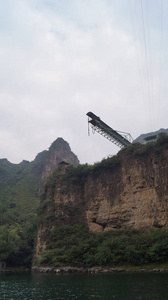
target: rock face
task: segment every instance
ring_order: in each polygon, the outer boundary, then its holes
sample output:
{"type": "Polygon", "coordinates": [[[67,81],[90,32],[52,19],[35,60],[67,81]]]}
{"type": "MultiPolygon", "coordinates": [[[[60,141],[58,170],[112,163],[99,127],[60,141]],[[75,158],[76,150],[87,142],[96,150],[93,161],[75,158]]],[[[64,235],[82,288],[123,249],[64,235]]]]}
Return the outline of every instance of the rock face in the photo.
{"type": "Polygon", "coordinates": [[[72,164],[76,166],[79,162],[75,154],[71,150],[68,143],[61,138],[59,138],[53,142],[48,151],[43,151],[37,155],[34,161],[30,162],[24,160],[19,164],[14,164],[10,163],[7,159],[0,159],[0,207],[4,208],[0,210],[0,225],[10,224],[10,222],[14,222],[15,219],[18,224],[18,218],[25,220],[26,216],[30,213],[30,214],[35,213],[39,204],[39,191],[41,194],[43,185],[48,177],[58,165],[62,161],[72,164]]]}
{"type": "MultiPolygon", "coordinates": [[[[85,199],[87,199],[86,208],[86,213],[88,225],[91,230],[106,230],[133,227],[139,230],[148,229],[154,227],[163,227],[168,225],[168,184],[167,186],[168,175],[167,171],[168,165],[166,162],[162,162],[153,154],[145,157],[138,157],[134,158],[130,155],[126,157],[122,154],[121,159],[121,167],[119,167],[114,171],[103,173],[97,178],[90,177],[87,182],[85,188],[85,199]]],[[[168,162],[168,153],[166,150],[165,154],[168,162]]]]}
{"type": "Polygon", "coordinates": [[[41,177],[41,188],[49,175],[51,175],[54,170],[58,164],[62,162],[62,161],[68,163],[66,164],[71,164],[75,166],[79,165],[79,161],[76,155],[72,152],[68,143],[61,138],[59,138],[53,142],[50,147],[48,151],[45,151],[44,164],[41,177]]]}
{"type": "Polygon", "coordinates": [[[100,163],[99,169],[93,168],[88,169],[87,174],[79,176],[77,180],[72,180],[66,175],[55,178],[55,182],[53,186],[48,185],[45,196],[42,202],[43,207],[42,216],[53,215],[47,219],[40,222],[38,233],[36,249],[36,257],[40,257],[41,251],[45,249],[45,237],[48,230],[52,230],[55,226],[68,225],[81,222],[86,223],[91,231],[101,231],[116,230],[124,228],[135,228],[139,230],[147,230],[151,228],[155,228],[168,227],[168,143],[161,145],[153,144],[155,145],[147,148],[142,145],[133,145],[128,149],[120,151],[117,157],[117,163],[113,165],[109,163],[105,167],[100,163]]]}

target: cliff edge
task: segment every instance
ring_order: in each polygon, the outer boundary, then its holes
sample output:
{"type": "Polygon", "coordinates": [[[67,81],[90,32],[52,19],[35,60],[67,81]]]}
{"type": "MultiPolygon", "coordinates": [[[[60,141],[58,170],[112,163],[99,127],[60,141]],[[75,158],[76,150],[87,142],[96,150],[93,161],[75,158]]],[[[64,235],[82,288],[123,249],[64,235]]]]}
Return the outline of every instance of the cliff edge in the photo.
{"type": "Polygon", "coordinates": [[[47,183],[41,204],[39,215],[40,219],[37,237],[36,252],[36,257],[39,258],[47,245],[47,232],[51,233],[54,229],[64,225],[84,224],[88,227],[90,231],[97,231],[106,232],[110,230],[117,230],[127,228],[134,228],[141,231],[147,230],[151,228],[159,228],[168,227],[168,137],[162,136],[157,142],[144,145],[134,144],[126,149],[119,152],[117,156],[103,160],[103,161],[92,166],[84,165],[80,165],[76,168],[68,167],[63,175],[59,167],[47,183]]]}

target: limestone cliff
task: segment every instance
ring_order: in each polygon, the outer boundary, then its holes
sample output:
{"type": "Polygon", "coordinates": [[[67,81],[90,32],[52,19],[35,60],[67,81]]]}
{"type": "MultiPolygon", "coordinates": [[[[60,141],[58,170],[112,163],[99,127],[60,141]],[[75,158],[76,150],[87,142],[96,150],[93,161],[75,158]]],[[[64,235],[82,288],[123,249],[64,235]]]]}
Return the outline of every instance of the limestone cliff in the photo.
{"type": "Polygon", "coordinates": [[[52,173],[58,164],[62,162],[63,161],[69,164],[76,166],[79,164],[79,161],[77,157],[71,150],[69,145],[66,141],[61,138],[57,138],[51,145],[48,151],[44,151],[43,167],[42,171],[40,188],[41,186],[41,189],[46,180],[52,173]]]}
{"type": "Polygon", "coordinates": [[[14,164],[10,163],[7,159],[0,159],[0,225],[10,224],[14,222],[19,223],[18,219],[21,219],[21,224],[25,221],[28,215],[34,213],[35,215],[39,202],[39,190],[41,194],[43,184],[44,184],[47,178],[53,171],[58,164],[63,161],[76,166],[79,162],[77,158],[73,153],[70,148],[67,142],[60,137],[53,142],[48,151],[46,150],[38,154],[35,159],[31,162],[23,160],[20,164],[14,164]]]}
{"type": "Polygon", "coordinates": [[[152,228],[168,227],[168,138],[164,138],[157,142],[145,146],[137,144],[131,146],[124,150],[120,151],[116,157],[109,158],[93,166],[84,165],[73,169],[68,168],[64,175],[59,170],[54,174],[52,179],[46,188],[43,199],[41,203],[40,222],[38,233],[36,249],[36,257],[40,257],[41,251],[45,249],[47,231],[51,231],[55,226],[59,226],[64,224],[70,225],[76,223],[82,222],[88,226],[91,231],[105,231],[131,227],[141,230],[152,228]]]}

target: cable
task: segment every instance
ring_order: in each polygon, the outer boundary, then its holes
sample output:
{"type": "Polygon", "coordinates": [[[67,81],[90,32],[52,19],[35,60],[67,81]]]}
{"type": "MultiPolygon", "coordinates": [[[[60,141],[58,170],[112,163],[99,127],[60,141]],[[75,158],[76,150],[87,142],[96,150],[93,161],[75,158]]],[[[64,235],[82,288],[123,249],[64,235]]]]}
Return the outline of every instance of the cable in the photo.
{"type": "Polygon", "coordinates": [[[160,111],[161,94],[162,75],[162,70],[163,54],[163,2],[164,1],[160,0],[160,58],[159,75],[159,83],[158,96],[157,115],[157,125],[158,127],[158,122],[160,111]]]}
{"type": "Polygon", "coordinates": [[[142,92],[144,105],[146,114],[146,119],[148,122],[148,127],[149,125],[152,131],[154,127],[158,126],[158,116],[160,112],[161,92],[162,85],[163,49],[163,0],[160,0],[159,5],[154,8],[157,12],[157,20],[160,20],[160,37],[158,40],[158,44],[160,48],[160,61],[156,60],[155,52],[157,48],[155,45],[152,45],[152,37],[153,39],[151,28],[152,23],[151,12],[151,6],[153,5],[153,1],[147,0],[128,0],[131,22],[132,23],[133,35],[136,42],[137,61],[138,65],[139,75],[142,88],[142,92]],[[155,84],[157,79],[157,85],[155,84]]]}
{"type": "Polygon", "coordinates": [[[150,86],[149,71],[148,53],[147,52],[147,43],[146,39],[145,24],[144,17],[143,4],[142,0],[141,1],[141,11],[142,17],[143,33],[144,40],[145,50],[146,64],[146,68],[147,84],[148,99],[149,101],[149,109],[150,121],[150,125],[151,123],[151,97],[150,86]]]}
{"type": "MultiPolygon", "coordinates": [[[[130,15],[132,26],[134,39],[135,41],[136,58],[138,73],[139,71],[140,84],[139,86],[141,87],[143,103],[145,108],[144,111],[146,112],[145,94],[145,88],[143,72],[141,60],[142,60],[141,54],[140,43],[139,44],[140,37],[139,39],[140,34],[140,30],[137,25],[138,20],[138,16],[135,7],[135,1],[133,4],[133,1],[129,0],[128,0],[129,6],[130,15]],[[134,8],[133,6],[134,3],[134,8]],[[135,20],[136,18],[136,22],[135,20]]],[[[138,9],[137,10],[138,12],[138,9]]]]}

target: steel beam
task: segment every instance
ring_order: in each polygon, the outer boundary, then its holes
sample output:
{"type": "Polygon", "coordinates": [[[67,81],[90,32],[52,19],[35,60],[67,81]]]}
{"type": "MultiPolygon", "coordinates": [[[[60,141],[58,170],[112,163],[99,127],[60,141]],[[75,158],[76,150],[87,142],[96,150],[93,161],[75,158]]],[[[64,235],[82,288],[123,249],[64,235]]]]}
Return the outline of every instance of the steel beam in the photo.
{"type": "Polygon", "coordinates": [[[121,148],[124,148],[130,145],[131,143],[130,141],[116,131],[110,127],[105,123],[98,117],[93,113],[92,112],[88,112],[87,115],[90,119],[89,118],[89,123],[92,124],[93,129],[100,134],[121,148]]]}

